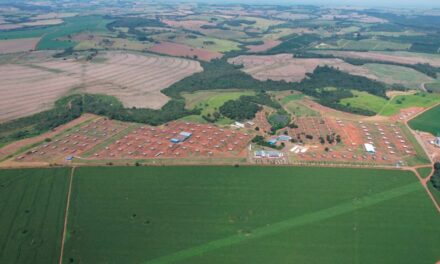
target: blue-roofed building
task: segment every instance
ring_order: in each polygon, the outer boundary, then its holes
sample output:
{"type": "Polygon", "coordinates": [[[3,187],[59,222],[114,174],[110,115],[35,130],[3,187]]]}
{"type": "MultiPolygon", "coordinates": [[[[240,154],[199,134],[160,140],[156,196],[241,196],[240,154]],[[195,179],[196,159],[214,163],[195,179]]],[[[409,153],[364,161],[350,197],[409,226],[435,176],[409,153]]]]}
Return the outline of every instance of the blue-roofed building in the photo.
{"type": "Polygon", "coordinates": [[[170,142],[171,141],[173,143],[178,143],[181,141],[179,139],[175,138],[171,138],[170,142]]]}
{"type": "Polygon", "coordinates": [[[186,141],[186,140],[192,136],[192,133],[183,131],[184,132],[179,133],[179,135],[175,137],[170,140],[173,143],[178,143],[186,141]]]}
{"type": "Polygon", "coordinates": [[[273,138],[271,139],[270,140],[269,138],[268,143],[272,145],[277,145],[275,144],[279,141],[278,140],[277,138],[273,138]]]}

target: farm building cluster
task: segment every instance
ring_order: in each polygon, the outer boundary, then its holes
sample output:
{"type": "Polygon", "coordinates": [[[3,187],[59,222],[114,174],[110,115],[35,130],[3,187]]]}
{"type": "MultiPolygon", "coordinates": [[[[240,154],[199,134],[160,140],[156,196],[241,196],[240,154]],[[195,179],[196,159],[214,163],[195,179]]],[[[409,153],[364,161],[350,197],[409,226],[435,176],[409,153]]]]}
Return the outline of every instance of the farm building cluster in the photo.
{"type": "Polygon", "coordinates": [[[168,158],[203,157],[229,157],[246,156],[246,147],[251,139],[251,135],[239,131],[220,128],[216,126],[210,125],[176,122],[172,122],[160,127],[139,126],[106,146],[92,153],[91,158],[96,159],[123,159],[121,160],[131,159],[168,158]]]}
{"type": "MultiPolygon", "coordinates": [[[[284,156],[288,156],[291,163],[300,162],[335,162],[358,163],[401,164],[403,164],[405,159],[416,156],[416,152],[403,129],[398,123],[370,122],[347,120],[335,118],[311,117],[300,117],[295,120],[296,127],[290,128],[286,128],[280,131],[278,136],[268,137],[267,143],[278,148],[283,147],[284,156]]],[[[263,155],[259,152],[254,152],[254,159],[271,158],[271,155],[263,155]]]]}
{"type": "Polygon", "coordinates": [[[49,142],[42,144],[15,158],[16,161],[39,162],[50,162],[71,161],[77,158],[99,160],[119,160],[165,158],[206,157],[247,157],[247,147],[253,136],[237,130],[226,129],[211,125],[176,122],[172,122],[159,127],[153,127],[110,120],[102,118],[91,123],[83,125],[71,131],[63,133],[49,142]]]}
{"type": "Polygon", "coordinates": [[[74,128],[51,139],[46,140],[45,142],[36,147],[31,149],[15,158],[16,161],[35,162],[46,161],[44,162],[71,161],[76,156],[82,155],[84,153],[91,150],[99,144],[117,135],[127,128],[130,124],[122,122],[113,121],[103,118],[84,124],[79,127],[74,128]]]}

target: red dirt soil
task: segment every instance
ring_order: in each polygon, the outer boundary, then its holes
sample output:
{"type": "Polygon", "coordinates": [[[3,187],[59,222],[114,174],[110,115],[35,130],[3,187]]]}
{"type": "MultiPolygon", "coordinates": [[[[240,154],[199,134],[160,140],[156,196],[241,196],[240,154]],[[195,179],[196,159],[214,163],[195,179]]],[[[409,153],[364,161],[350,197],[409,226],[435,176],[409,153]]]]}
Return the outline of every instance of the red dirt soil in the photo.
{"type": "Polygon", "coordinates": [[[174,56],[180,56],[192,58],[196,58],[205,61],[210,61],[213,59],[221,58],[223,55],[221,53],[198,48],[194,48],[183,44],[179,44],[170,42],[163,42],[154,45],[152,48],[148,49],[153,52],[174,56]]]}
{"type": "Polygon", "coordinates": [[[56,135],[67,129],[71,128],[86,121],[97,118],[99,117],[91,114],[85,114],[80,117],[64,125],[58,127],[49,132],[42,134],[42,135],[17,141],[5,146],[0,149],[0,159],[4,158],[15,153],[21,149],[25,147],[42,141],[47,138],[51,138],[56,135]]]}

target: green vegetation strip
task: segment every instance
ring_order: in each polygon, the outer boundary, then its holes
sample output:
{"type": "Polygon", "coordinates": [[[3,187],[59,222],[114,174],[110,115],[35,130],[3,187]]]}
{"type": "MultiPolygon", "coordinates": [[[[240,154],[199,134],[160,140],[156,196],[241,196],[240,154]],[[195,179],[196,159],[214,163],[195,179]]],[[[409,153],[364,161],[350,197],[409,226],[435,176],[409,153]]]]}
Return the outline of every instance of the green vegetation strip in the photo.
{"type": "Polygon", "coordinates": [[[416,152],[416,157],[408,159],[407,161],[408,165],[412,166],[416,165],[431,164],[431,162],[425,151],[411,132],[406,125],[402,124],[403,123],[398,123],[399,126],[402,130],[405,135],[405,136],[411,143],[411,144],[416,152]]]}
{"type": "Polygon", "coordinates": [[[409,124],[412,129],[420,131],[428,132],[435,136],[437,136],[440,132],[440,123],[439,119],[440,113],[440,104],[435,107],[425,112],[413,119],[409,121],[409,124]]]}
{"type": "Polygon", "coordinates": [[[354,202],[348,202],[329,208],[314,212],[263,227],[252,230],[251,235],[236,235],[213,241],[202,245],[177,252],[173,254],[150,261],[144,262],[142,264],[157,264],[172,263],[203,254],[210,251],[240,243],[252,239],[256,239],[268,236],[285,231],[292,228],[324,220],[359,209],[374,205],[390,199],[397,198],[410,193],[420,190],[420,183],[412,183],[406,185],[373,195],[363,197],[354,202]]]}

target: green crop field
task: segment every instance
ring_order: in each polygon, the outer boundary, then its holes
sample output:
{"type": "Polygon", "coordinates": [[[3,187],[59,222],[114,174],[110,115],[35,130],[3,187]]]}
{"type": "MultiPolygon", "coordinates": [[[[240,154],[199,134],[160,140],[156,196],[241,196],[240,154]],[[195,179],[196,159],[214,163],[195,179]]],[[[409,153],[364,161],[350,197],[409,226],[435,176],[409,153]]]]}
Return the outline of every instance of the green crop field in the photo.
{"type": "Polygon", "coordinates": [[[345,98],[341,100],[341,104],[345,105],[350,104],[350,106],[363,109],[369,110],[378,113],[384,106],[387,102],[387,100],[381,97],[376,96],[370,94],[366,92],[362,92],[354,90],[350,92],[352,92],[353,93],[354,97],[350,98],[345,98]]]}
{"type": "Polygon", "coordinates": [[[34,28],[1,32],[0,33],[0,39],[13,39],[37,37],[43,37],[38,44],[37,48],[41,50],[44,49],[62,49],[70,47],[74,47],[77,43],[67,40],[60,40],[60,38],[66,37],[66,36],[83,32],[103,32],[107,31],[105,25],[112,21],[103,19],[101,16],[83,16],[79,17],[65,18],[65,23],[58,25],[34,29],[34,28]]]}
{"type": "Polygon", "coordinates": [[[421,92],[411,95],[400,95],[396,96],[385,105],[379,114],[385,116],[391,116],[399,113],[401,109],[412,107],[429,107],[434,105],[440,102],[440,95],[434,94],[430,94],[421,92]]]}
{"type": "Polygon", "coordinates": [[[433,81],[433,79],[413,69],[406,67],[391,65],[381,64],[377,64],[374,63],[370,64],[365,64],[363,67],[369,70],[373,74],[378,77],[380,81],[391,84],[396,83],[401,84],[407,87],[415,90],[419,89],[422,83],[431,82],[433,81]]]}
{"type": "Polygon", "coordinates": [[[440,259],[439,216],[423,188],[412,173],[403,171],[329,168],[271,167],[132,167],[96,168],[77,168],[74,179],[64,263],[288,263],[434,263],[440,259]]]}
{"type": "Polygon", "coordinates": [[[0,170],[0,263],[31,263],[36,264],[57,263],[59,258],[63,224],[66,205],[66,198],[68,183],[69,169],[58,169],[0,170]]]}
{"type": "MultiPolygon", "coordinates": [[[[183,96],[185,98],[186,106],[189,109],[199,108],[202,109],[201,114],[202,115],[212,114],[218,110],[224,103],[230,100],[235,100],[244,95],[253,95],[256,93],[253,91],[243,91],[239,90],[233,91],[224,91],[218,90],[216,91],[200,91],[193,93],[184,93],[183,96]]],[[[223,118],[218,121],[222,124],[227,124],[233,122],[231,120],[223,118]]],[[[197,117],[193,116],[189,117],[189,121],[197,121],[197,117]]]]}
{"type": "Polygon", "coordinates": [[[112,21],[106,20],[99,16],[84,16],[82,17],[77,17],[69,18],[65,19],[66,23],[56,27],[51,28],[51,30],[43,36],[37,47],[39,49],[63,49],[73,47],[78,43],[67,40],[60,40],[59,38],[65,37],[69,35],[76,34],[83,32],[103,32],[107,31],[105,25],[112,21]]]}
{"type": "Polygon", "coordinates": [[[410,120],[409,124],[412,129],[422,131],[428,132],[434,135],[434,136],[438,135],[439,132],[440,134],[440,124],[439,120],[440,112],[440,105],[439,105],[424,113],[420,115],[414,119],[410,120]]]}
{"type": "Polygon", "coordinates": [[[411,44],[402,43],[386,41],[371,39],[363,39],[358,41],[342,39],[337,42],[338,45],[337,48],[348,50],[408,50],[411,46],[411,44]]]}

